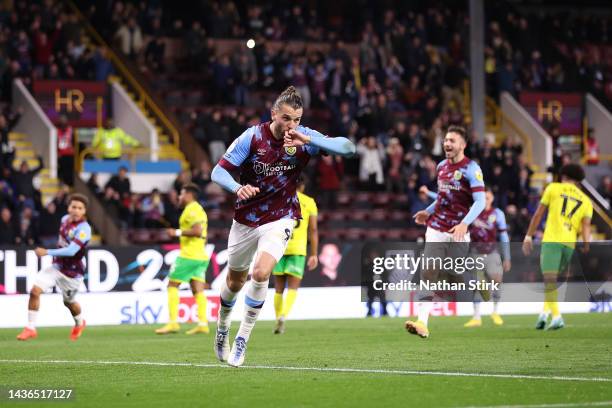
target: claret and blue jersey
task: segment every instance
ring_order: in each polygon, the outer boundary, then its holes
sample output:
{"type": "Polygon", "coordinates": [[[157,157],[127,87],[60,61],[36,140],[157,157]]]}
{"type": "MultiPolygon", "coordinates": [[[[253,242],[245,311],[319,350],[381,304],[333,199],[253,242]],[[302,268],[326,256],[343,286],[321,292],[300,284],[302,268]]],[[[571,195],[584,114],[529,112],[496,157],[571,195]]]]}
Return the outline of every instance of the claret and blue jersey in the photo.
{"type": "MultiPolygon", "coordinates": [[[[301,218],[300,205],[296,195],[297,179],[311,157],[319,153],[320,148],[311,144],[295,147],[285,147],[282,139],[278,140],[272,134],[269,121],[249,128],[233,142],[218,164],[228,171],[240,169],[240,185],[248,184],[260,188],[260,193],[248,200],[237,201],[235,211],[235,220],[242,224],[255,227],[283,218],[290,218],[297,219],[301,218]]],[[[325,138],[322,134],[310,128],[298,126],[296,130],[313,138],[325,138]]]]}
{"type": "Polygon", "coordinates": [[[59,249],[52,249],[47,252],[53,256],[53,264],[57,267],[60,272],[69,277],[73,278],[84,275],[85,271],[85,266],[82,259],[85,254],[85,250],[87,245],[91,239],[91,228],[89,224],[85,219],[78,222],[71,221],[69,215],[65,215],[62,219],[59,233],[58,244],[59,249]],[[70,255],[74,251],[75,253],[70,255]]]}
{"type": "Polygon", "coordinates": [[[485,187],[482,172],[477,163],[466,157],[457,163],[452,163],[446,159],[440,162],[437,168],[438,172],[438,191],[434,209],[428,221],[428,226],[441,232],[447,232],[453,227],[462,222],[468,213],[474,201],[473,194],[478,193],[484,194],[485,187]]]}

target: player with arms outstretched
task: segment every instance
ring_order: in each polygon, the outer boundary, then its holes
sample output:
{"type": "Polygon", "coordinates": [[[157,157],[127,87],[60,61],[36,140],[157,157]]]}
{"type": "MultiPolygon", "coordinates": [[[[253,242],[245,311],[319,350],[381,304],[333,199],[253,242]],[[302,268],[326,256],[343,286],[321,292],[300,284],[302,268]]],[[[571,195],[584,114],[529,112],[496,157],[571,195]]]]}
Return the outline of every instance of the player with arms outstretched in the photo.
{"type": "Polygon", "coordinates": [[[591,238],[591,221],[593,210],[591,200],[580,189],[578,185],[585,177],[583,168],[576,164],[567,164],[560,169],[561,182],[549,184],[544,191],[541,201],[532,218],[523,242],[523,252],[527,255],[531,253],[533,245],[533,236],[544,215],[548,209],[540,256],[540,263],[545,285],[545,298],[544,307],[537,320],[536,329],[543,330],[551,313],[553,318],[546,330],[562,329],[565,324],[558,307],[557,279],[558,275],[566,270],[570,263],[575,247],[578,235],[581,234],[584,242],[584,252],[588,251],[591,238]]]}
{"type": "Polygon", "coordinates": [[[169,323],[154,332],[161,335],[173,333],[177,333],[180,329],[178,321],[179,293],[179,287],[181,283],[188,282],[190,286],[197,305],[198,313],[198,325],[185,333],[189,335],[202,333],[208,334],[209,330],[206,312],[207,302],[204,292],[205,275],[209,260],[205,250],[207,231],[207,214],[197,200],[199,195],[199,188],[194,183],[187,183],[181,187],[179,198],[179,205],[184,208],[179,220],[179,229],[167,229],[167,233],[171,236],[180,238],[180,253],[173,265],[169,274],[168,292],[169,323]]]}
{"type": "MultiPolygon", "coordinates": [[[[427,226],[425,239],[427,243],[466,243],[470,241],[468,227],[485,208],[485,202],[484,183],[481,169],[478,164],[465,156],[464,152],[467,142],[466,131],[463,127],[452,125],[447,130],[444,141],[445,159],[437,165],[438,177],[437,176],[438,194],[434,202],[424,210],[417,212],[414,216],[416,223],[427,226]]],[[[432,305],[433,293],[420,293],[419,300],[418,320],[405,322],[405,326],[409,333],[425,338],[429,337],[428,320],[432,305]]],[[[462,251],[465,245],[445,245],[433,244],[425,247],[425,258],[444,258],[448,256],[457,257],[456,250],[462,251]]],[[[421,279],[425,281],[435,281],[439,278],[440,271],[423,269],[421,279]]],[[[467,252],[460,255],[467,256],[467,252]]]]}
{"type": "Polygon", "coordinates": [[[296,221],[292,236],[288,244],[284,255],[276,265],[273,271],[275,278],[275,292],[274,303],[276,318],[275,334],[283,334],[285,330],[285,321],[296,299],[298,289],[303,278],[305,263],[310,271],[318,266],[318,228],[317,217],[318,211],[315,199],[303,193],[305,188],[305,181],[301,178],[298,182],[297,196],[299,201],[302,219],[296,221]],[[308,242],[310,242],[310,254],[306,261],[308,242]],[[288,289],[286,298],[283,300],[283,293],[286,285],[288,289]]]}
{"type": "Polygon", "coordinates": [[[292,85],[281,93],[274,103],[271,111],[272,121],[251,127],[236,139],[213,170],[211,176],[212,180],[237,196],[234,219],[228,239],[229,273],[220,290],[220,307],[214,348],[218,359],[236,367],[243,364],[248,340],[264,302],[267,292],[270,274],[283,255],[293,230],[295,221],[301,218],[300,206],[296,192],[298,177],[310,159],[322,149],[332,154],[351,155],[355,154],[355,145],[345,137],[329,138],[314,130],[300,125],[303,112],[302,98],[292,85]],[[241,324],[230,352],[228,339],[231,320],[231,312],[239,292],[246,282],[249,267],[254,258],[252,277],[245,296],[245,310],[241,324]],[[240,175],[240,184],[231,176],[230,171],[237,171],[240,175]]]}
{"type": "Polygon", "coordinates": [[[85,321],[82,316],[80,304],[75,301],[75,297],[83,281],[85,266],[82,259],[85,254],[85,249],[91,238],[91,228],[86,218],[88,200],[86,196],[75,193],[68,198],[68,214],[62,218],[59,234],[57,249],[35,248],[35,254],[40,257],[47,255],[53,256],[53,264],[38,273],[30,294],[28,305],[28,324],[16,338],[22,341],[37,338],[36,324],[37,316],[40,305],[40,294],[58,285],[62,293],[64,304],[69,310],[74,319],[75,325],[72,329],[70,339],[74,341],[80,337],[85,327],[85,321]]]}

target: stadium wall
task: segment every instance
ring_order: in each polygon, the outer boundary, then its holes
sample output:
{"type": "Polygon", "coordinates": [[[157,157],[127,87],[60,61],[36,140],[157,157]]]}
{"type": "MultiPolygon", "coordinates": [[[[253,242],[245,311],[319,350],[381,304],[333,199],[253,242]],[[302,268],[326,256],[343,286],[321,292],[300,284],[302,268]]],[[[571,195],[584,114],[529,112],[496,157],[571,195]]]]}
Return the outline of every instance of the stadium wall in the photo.
{"type": "Polygon", "coordinates": [[[586,110],[588,121],[588,126],[594,129],[594,136],[598,143],[600,150],[600,154],[605,155],[612,155],[612,115],[592,94],[587,94],[586,99],[586,110]]]}
{"type": "Polygon", "coordinates": [[[36,153],[41,155],[46,159],[44,165],[49,168],[49,175],[54,179],[57,175],[57,131],[55,127],[48,118],[34,98],[20,79],[16,79],[13,84],[13,102],[14,106],[22,107],[24,111],[20,119],[13,130],[19,133],[23,133],[29,135],[36,153]]]}
{"type": "MultiPolygon", "coordinates": [[[[537,165],[540,171],[543,171],[552,165],[553,150],[552,141],[546,132],[540,125],[507,91],[501,94],[501,109],[505,115],[531,138],[532,148],[533,164],[537,165]]],[[[502,131],[508,135],[520,136],[515,131],[505,120],[502,126],[502,131]]]]}
{"type": "Polygon", "coordinates": [[[113,115],[116,125],[135,138],[143,145],[150,148],[149,160],[158,161],[158,137],[156,129],[147,119],[143,113],[130,97],[120,84],[115,81],[111,83],[112,95],[112,99],[113,115]]]}

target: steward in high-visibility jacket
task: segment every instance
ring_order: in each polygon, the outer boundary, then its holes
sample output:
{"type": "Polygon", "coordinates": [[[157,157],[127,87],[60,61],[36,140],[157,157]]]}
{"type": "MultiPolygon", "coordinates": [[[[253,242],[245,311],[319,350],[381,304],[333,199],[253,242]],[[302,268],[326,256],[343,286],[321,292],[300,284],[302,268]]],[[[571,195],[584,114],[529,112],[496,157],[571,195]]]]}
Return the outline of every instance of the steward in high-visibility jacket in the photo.
{"type": "Polygon", "coordinates": [[[139,142],[120,128],[115,126],[112,119],[108,117],[105,127],[98,129],[92,142],[92,147],[102,151],[102,156],[104,160],[120,160],[121,158],[123,145],[135,147],[139,145],[139,142]]]}

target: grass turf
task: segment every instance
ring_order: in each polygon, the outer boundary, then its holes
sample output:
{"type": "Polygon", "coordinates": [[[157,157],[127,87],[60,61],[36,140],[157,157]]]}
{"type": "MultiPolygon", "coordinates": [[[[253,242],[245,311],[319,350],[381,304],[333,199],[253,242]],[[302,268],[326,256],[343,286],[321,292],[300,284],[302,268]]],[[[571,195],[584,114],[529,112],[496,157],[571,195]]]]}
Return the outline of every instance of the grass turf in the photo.
{"type": "MultiPolygon", "coordinates": [[[[432,318],[430,322],[431,337],[425,340],[407,334],[400,319],[288,321],[286,334],[280,336],[272,334],[272,322],[258,322],[250,341],[245,365],[289,367],[348,368],[464,373],[605,378],[611,381],[566,381],[554,379],[475,377],[376,372],[313,371],[263,368],[241,369],[179,365],[168,366],[80,363],[0,362],[0,386],[5,387],[0,405],[7,406],[6,388],[74,388],[75,399],[61,404],[81,407],[136,406],[157,407],[176,406],[280,406],[284,407],[315,406],[319,407],[360,406],[405,407],[409,406],[444,407],[580,403],[612,401],[612,314],[565,315],[566,328],[555,332],[534,331],[535,316],[505,316],[505,326],[495,327],[486,316],[482,328],[468,329],[462,328],[465,318],[432,318]]],[[[15,341],[18,329],[0,329],[0,360],[62,360],[190,363],[217,365],[212,349],[213,335],[185,336],[186,325],[180,334],[161,336],[153,334],[154,326],[107,326],[88,328],[78,342],[68,340],[69,328],[40,328],[38,339],[26,342],[15,341]]],[[[32,404],[20,402],[14,406],[23,407],[32,404]]]]}

